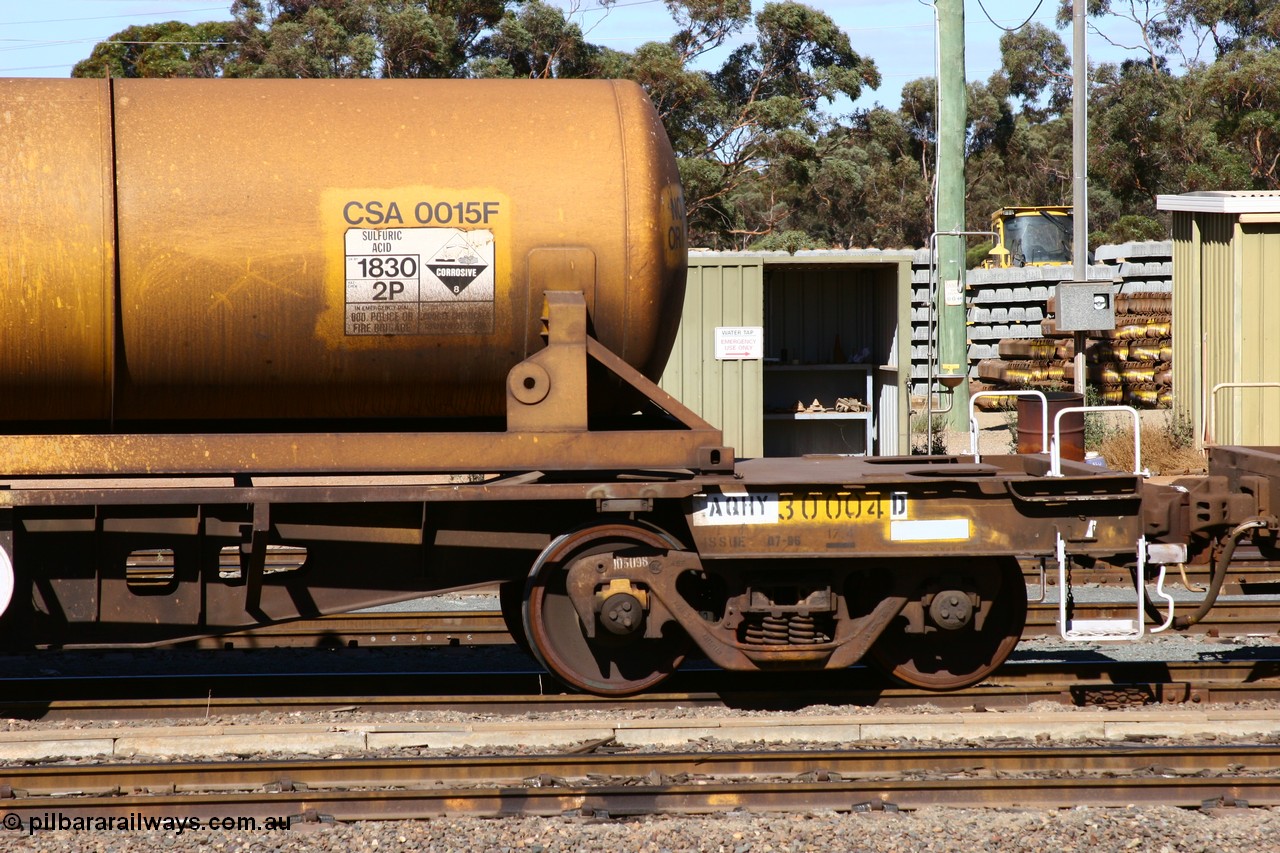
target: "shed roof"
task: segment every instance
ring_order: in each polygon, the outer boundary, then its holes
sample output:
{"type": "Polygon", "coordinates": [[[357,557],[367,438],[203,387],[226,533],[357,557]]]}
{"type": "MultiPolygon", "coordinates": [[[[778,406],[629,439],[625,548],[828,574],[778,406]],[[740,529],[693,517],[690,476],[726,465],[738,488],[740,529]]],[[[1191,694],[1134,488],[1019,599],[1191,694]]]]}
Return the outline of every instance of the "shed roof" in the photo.
{"type": "Polygon", "coordinates": [[[766,265],[783,264],[791,265],[802,264],[892,263],[913,260],[914,249],[828,249],[800,250],[794,253],[782,251],[725,251],[697,248],[689,250],[689,262],[708,261],[714,263],[717,259],[760,260],[766,265]]]}
{"type": "Polygon", "coordinates": [[[1203,191],[1191,192],[1175,195],[1157,195],[1157,209],[1171,211],[1217,213],[1280,213],[1280,191],[1268,190],[1266,191],[1203,191]]]}

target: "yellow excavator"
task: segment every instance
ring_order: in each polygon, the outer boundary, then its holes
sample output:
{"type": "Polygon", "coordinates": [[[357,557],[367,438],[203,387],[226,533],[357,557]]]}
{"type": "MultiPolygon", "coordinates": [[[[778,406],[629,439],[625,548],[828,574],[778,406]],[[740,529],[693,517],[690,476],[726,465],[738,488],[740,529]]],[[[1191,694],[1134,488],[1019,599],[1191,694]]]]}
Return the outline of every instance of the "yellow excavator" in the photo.
{"type": "Polygon", "coordinates": [[[995,211],[991,217],[991,229],[996,235],[995,244],[982,264],[983,268],[1008,268],[1013,267],[1063,265],[1072,263],[1073,228],[1072,208],[1068,206],[1008,206],[995,211]]]}

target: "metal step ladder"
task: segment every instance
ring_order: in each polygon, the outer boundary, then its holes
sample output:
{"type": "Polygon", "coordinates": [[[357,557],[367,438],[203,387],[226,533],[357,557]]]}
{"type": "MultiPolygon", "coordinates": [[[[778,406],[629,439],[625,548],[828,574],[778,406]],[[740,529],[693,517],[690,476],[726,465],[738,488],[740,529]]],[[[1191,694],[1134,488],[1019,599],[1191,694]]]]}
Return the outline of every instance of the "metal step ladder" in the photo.
{"type": "Polygon", "coordinates": [[[1066,554],[1065,541],[1059,532],[1055,547],[1058,566],[1059,616],[1058,622],[1060,635],[1063,640],[1071,642],[1100,642],[1134,640],[1142,637],[1146,629],[1145,617],[1146,597],[1146,568],[1149,558],[1154,556],[1158,561],[1155,595],[1165,606],[1165,618],[1162,624],[1149,630],[1153,634],[1167,630],[1174,621],[1174,600],[1164,589],[1167,564],[1176,557],[1171,546],[1159,545],[1149,546],[1144,536],[1139,539],[1137,545],[1137,568],[1135,574],[1136,612],[1134,618],[1105,619],[1074,619],[1070,611],[1070,557],[1066,554]]]}
{"type": "MultiPolygon", "coordinates": [[[[1066,543],[1059,531],[1056,535],[1055,550],[1058,567],[1059,611],[1058,625],[1061,639],[1071,642],[1099,642],[1137,640],[1146,634],[1146,570],[1149,562],[1158,567],[1155,594],[1165,609],[1164,623],[1150,629],[1152,634],[1168,630],[1174,621],[1174,600],[1164,589],[1167,565],[1186,562],[1186,545],[1148,544],[1144,536],[1136,542],[1137,565],[1135,576],[1136,611],[1133,618],[1105,619],[1074,619],[1071,613],[1070,558],[1066,551],[1066,543]]],[[[1140,419],[1137,410],[1129,406],[1113,405],[1066,407],[1055,413],[1050,431],[1046,396],[1041,391],[978,392],[971,396],[969,410],[970,452],[975,462],[979,462],[979,431],[976,416],[976,401],[983,397],[1034,397],[1040,399],[1042,448],[1046,447],[1051,462],[1047,476],[1062,477],[1061,428],[1063,416],[1075,412],[1085,413],[1118,412],[1132,416],[1134,443],[1134,476],[1151,476],[1141,465],[1140,419]]],[[[1045,593],[1044,579],[1045,565],[1041,559],[1041,596],[1045,593]]]]}
{"type": "MultiPolygon", "coordinates": [[[[1136,608],[1134,618],[1102,619],[1074,619],[1071,613],[1070,557],[1066,554],[1066,544],[1059,531],[1056,535],[1055,549],[1058,568],[1059,609],[1059,632],[1063,640],[1071,642],[1101,642],[1137,640],[1146,634],[1146,569],[1149,561],[1158,566],[1155,595],[1165,607],[1164,623],[1149,630],[1153,634],[1167,630],[1174,622],[1174,600],[1164,589],[1167,563],[1185,561],[1185,546],[1178,552],[1177,546],[1161,545],[1149,546],[1144,536],[1136,542],[1137,565],[1135,575],[1136,608]]],[[[1140,420],[1137,410],[1129,406],[1105,405],[1094,406],[1064,407],[1054,415],[1051,433],[1047,423],[1042,423],[1042,430],[1049,439],[1050,477],[1062,477],[1061,428],[1063,416],[1077,411],[1083,414],[1107,412],[1125,413],[1131,416],[1133,427],[1134,476],[1150,476],[1142,467],[1141,452],[1140,420]]],[[[976,423],[971,412],[971,424],[976,451],[976,423]]],[[[1042,414],[1048,411],[1042,395],[1042,414]]]]}

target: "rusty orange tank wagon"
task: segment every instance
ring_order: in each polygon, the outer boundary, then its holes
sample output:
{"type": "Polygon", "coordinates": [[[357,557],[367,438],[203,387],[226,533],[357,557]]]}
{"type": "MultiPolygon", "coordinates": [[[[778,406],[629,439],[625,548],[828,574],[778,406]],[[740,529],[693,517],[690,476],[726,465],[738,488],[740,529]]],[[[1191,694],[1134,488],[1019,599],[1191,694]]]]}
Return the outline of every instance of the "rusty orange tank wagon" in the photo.
{"type": "Polygon", "coordinates": [[[1133,569],[1134,619],[1085,625],[1062,606],[1063,636],[1120,639],[1178,624],[1160,596],[1164,566],[1213,557],[1219,581],[1237,544],[1275,552],[1275,456],[1238,447],[1216,458],[1211,476],[1157,488],[1140,475],[1060,460],[1055,455],[737,460],[719,431],[654,384],[676,334],[686,263],[684,210],[676,163],[658,118],[639,87],[620,81],[470,81],[0,80],[0,186],[0,391],[0,628],[10,643],[54,648],[153,645],[498,583],[509,628],[565,684],[608,695],[654,687],[695,650],[730,670],[834,669],[866,660],[902,681],[953,690],[990,676],[1020,639],[1028,599],[1020,565],[1052,567],[1064,587],[1101,564],[1133,569]]]}

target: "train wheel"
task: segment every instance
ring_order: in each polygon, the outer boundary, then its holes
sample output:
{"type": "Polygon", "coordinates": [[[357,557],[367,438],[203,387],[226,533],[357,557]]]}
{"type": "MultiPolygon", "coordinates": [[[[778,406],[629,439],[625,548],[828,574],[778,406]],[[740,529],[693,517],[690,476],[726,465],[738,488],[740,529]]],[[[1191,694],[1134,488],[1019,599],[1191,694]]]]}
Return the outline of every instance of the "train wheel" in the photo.
{"type": "Polygon", "coordinates": [[[558,538],[539,556],[526,582],[523,615],[524,629],[535,658],[549,671],[573,688],[602,695],[628,695],[649,689],[666,679],[683,662],[689,639],[678,629],[669,637],[645,638],[643,629],[626,635],[613,634],[599,626],[594,637],[588,637],[566,590],[567,567],[579,557],[640,545],[668,550],[679,545],[654,529],[631,523],[617,523],[584,528],[558,538]]]}
{"type": "Polygon", "coordinates": [[[955,630],[938,630],[925,634],[908,634],[892,624],[878,640],[868,655],[867,661],[899,681],[918,688],[941,691],[961,689],[983,680],[1002,664],[1020,640],[1025,625],[1027,605],[1025,585],[1017,561],[1002,560],[991,563],[991,569],[998,573],[998,590],[991,598],[992,605],[980,631],[970,624],[955,630]]]}

